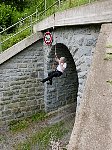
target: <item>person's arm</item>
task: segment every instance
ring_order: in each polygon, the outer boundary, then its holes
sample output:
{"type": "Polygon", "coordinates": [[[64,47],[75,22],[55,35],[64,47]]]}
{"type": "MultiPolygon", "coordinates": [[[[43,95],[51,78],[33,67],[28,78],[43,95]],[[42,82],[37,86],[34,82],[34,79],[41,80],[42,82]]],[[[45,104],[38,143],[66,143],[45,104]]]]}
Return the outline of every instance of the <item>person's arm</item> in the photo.
{"type": "Polygon", "coordinates": [[[59,63],[60,60],[59,59],[56,53],[55,54],[55,61],[59,63]]]}

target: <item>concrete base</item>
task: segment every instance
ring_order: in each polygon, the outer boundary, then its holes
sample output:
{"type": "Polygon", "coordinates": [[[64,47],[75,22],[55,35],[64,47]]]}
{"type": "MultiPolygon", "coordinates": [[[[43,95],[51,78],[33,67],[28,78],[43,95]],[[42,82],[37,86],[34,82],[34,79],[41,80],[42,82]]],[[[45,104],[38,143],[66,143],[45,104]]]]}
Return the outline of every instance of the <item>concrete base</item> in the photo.
{"type": "Polygon", "coordinates": [[[90,72],[87,79],[86,86],[84,94],[82,103],[81,103],[79,112],[77,112],[76,119],[76,120],[69,145],[68,150],[112,150],[112,86],[111,82],[109,83],[112,79],[112,61],[110,60],[106,60],[104,59],[106,54],[107,46],[106,47],[108,41],[112,38],[108,38],[112,35],[112,24],[104,24],[102,26],[98,41],[94,55],[93,60],[93,62],[91,66],[90,72]]]}

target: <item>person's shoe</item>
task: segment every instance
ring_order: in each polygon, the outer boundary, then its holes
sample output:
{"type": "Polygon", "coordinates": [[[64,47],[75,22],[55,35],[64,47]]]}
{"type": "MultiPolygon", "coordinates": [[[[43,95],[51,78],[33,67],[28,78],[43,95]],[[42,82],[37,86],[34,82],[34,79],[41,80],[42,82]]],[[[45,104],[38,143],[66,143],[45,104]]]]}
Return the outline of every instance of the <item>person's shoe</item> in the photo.
{"type": "Polygon", "coordinates": [[[48,80],[50,81],[49,84],[52,85],[52,80],[48,80]]]}
{"type": "Polygon", "coordinates": [[[48,86],[50,83],[51,82],[47,82],[48,86]]]}

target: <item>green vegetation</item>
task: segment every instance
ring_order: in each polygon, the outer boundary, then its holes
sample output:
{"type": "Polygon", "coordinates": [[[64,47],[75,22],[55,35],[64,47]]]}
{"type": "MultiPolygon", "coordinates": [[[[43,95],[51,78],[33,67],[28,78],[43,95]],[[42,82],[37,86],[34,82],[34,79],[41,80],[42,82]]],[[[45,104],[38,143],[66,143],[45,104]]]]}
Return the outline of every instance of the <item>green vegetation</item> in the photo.
{"type": "Polygon", "coordinates": [[[2,142],[5,138],[3,135],[0,135],[0,142],[2,142]]]}
{"type": "Polygon", "coordinates": [[[40,131],[36,133],[26,141],[24,143],[20,143],[17,145],[15,147],[16,150],[31,150],[33,144],[34,145],[38,145],[36,146],[40,149],[38,150],[46,150],[48,147],[51,141],[56,141],[61,139],[68,131],[68,130],[64,128],[64,124],[65,123],[62,122],[58,123],[54,125],[50,126],[40,130],[40,131]]]}
{"type": "Polygon", "coordinates": [[[28,7],[28,4],[29,0],[9,0],[11,1],[7,0],[2,0],[0,3],[4,3],[5,5],[9,5],[13,8],[15,8],[19,11],[23,11],[24,10],[24,6],[28,7]]]}
{"type": "MultiPolygon", "coordinates": [[[[5,50],[10,47],[16,43],[20,41],[31,34],[33,33],[30,31],[32,27],[31,24],[31,18],[33,22],[32,25],[39,21],[40,21],[45,18],[58,11],[62,11],[70,8],[82,5],[89,3],[89,0],[61,0],[61,4],[59,9],[58,3],[54,6],[53,6],[45,12],[44,13],[40,13],[45,10],[45,6],[43,0],[38,0],[40,1],[34,0],[13,0],[9,1],[7,0],[1,3],[0,1],[0,10],[1,14],[0,19],[0,30],[1,32],[4,28],[5,29],[21,19],[35,12],[38,5],[39,5],[38,10],[38,14],[40,14],[38,17],[35,13],[35,15],[26,19],[26,20],[21,21],[15,26],[8,30],[4,33],[2,33],[2,37],[1,38],[2,42],[7,39],[7,38],[12,36],[18,32],[19,32],[17,35],[9,39],[3,43],[2,44],[2,49],[0,49],[0,53],[1,52],[5,50]],[[20,32],[23,29],[24,29],[29,26],[29,28],[28,28],[22,32],[20,32]]],[[[46,1],[46,8],[47,8],[53,4],[57,0],[48,0],[50,1],[46,1]]],[[[93,2],[97,0],[95,0],[90,0],[90,2],[93,2]]]]}
{"type": "Polygon", "coordinates": [[[112,85],[112,80],[109,80],[106,82],[112,85]]]}
{"type": "MultiPolygon", "coordinates": [[[[64,10],[75,7],[80,6],[86,4],[88,4],[89,3],[89,0],[65,0],[63,3],[63,4],[60,8],[61,11],[64,10]]],[[[93,2],[97,0],[91,0],[90,2],[93,2]]]]}
{"type": "Polygon", "coordinates": [[[29,126],[29,122],[25,120],[20,120],[22,121],[12,121],[9,126],[10,126],[10,130],[14,132],[17,132],[27,128],[29,126]]]}
{"type": "Polygon", "coordinates": [[[112,48],[112,44],[108,44],[107,46],[106,44],[106,48],[112,48]]]}
{"type": "Polygon", "coordinates": [[[11,39],[7,40],[7,43],[6,41],[4,45],[3,43],[2,49],[4,50],[10,47],[18,42],[22,40],[30,35],[30,29],[28,29],[24,31],[20,34],[16,34],[18,35],[13,36],[13,35],[13,33],[4,35],[3,37],[2,35],[2,39],[4,39],[5,41],[5,39],[10,37],[11,36],[12,36],[14,37],[10,38],[11,39]]]}
{"type": "MultiPolygon", "coordinates": [[[[19,15],[18,16],[16,8],[12,8],[11,5],[6,5],[3,3],[4,4],[0,4],[0,13],[1,11],[0,20],[0,30],[1,32],[2,28],[6,28],[15,23],[16,22],[17,22],[19,15]]],[[[14,29],[14,28],[8,31],[9,32],[10,31],[11,33],[14,29]]]]}
{"type": "Polygon", "coordinates": [[[44,112],[41,112],[37,113],[33,115],[32,116],[25,119],[24,120],[16,121],[15,120],[10,122],[9,126],[11,131],[14,132],[18,132],[23,130],[29,127],[32,122],[36,122],[43,121],[47,118],[48,118],[48,115],[44,112]]]}
{"type": "Polygon", "coordinates": [[[105,58],[103,59],[106,60],[112,60],[112,54],[106,54],[105,58]]]}

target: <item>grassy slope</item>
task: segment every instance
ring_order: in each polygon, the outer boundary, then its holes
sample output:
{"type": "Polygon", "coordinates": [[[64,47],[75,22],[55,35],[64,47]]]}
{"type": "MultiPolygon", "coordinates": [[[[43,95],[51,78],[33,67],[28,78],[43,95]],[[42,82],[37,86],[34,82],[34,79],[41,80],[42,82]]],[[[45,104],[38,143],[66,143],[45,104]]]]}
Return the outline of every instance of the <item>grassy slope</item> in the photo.
{"type": "MultiPolygon", "coordinates": [[[[39,21],[45,18],[58,11],[62,11],[68,9],[72,7],[75,7],[89,3],[89,0],[68,0],[61,2],[61,4],[60,9],[57,5],[57,7],[55,6],[50,9],[46,12],[46,17],[44,13],[43,15],[39,17],[39,21]]],[[[0,51],[1,52],[5,50],[15,44],[31,34],[31,28],[30,28],[26,29],[26,30],[11,38],[2,44],[2,49],[0,51]]],[[[30,26],[30,19],[28,18],[27,20],[21,23],[18,27],[15,32],[16,33],[22,29],[28,26],[29,24],[30,26]]],[[[8,34],[4,33],[2,36],[2,41],[9,37],[13,35],[15,33],[8,34]]],[[[32,17],[34,18],[32,18],[34,22],[36,20],[36,16],[36,15],[32,17]]],[[[97,0],[91,0],[91,2],[95,1],[97,0]]]]}

